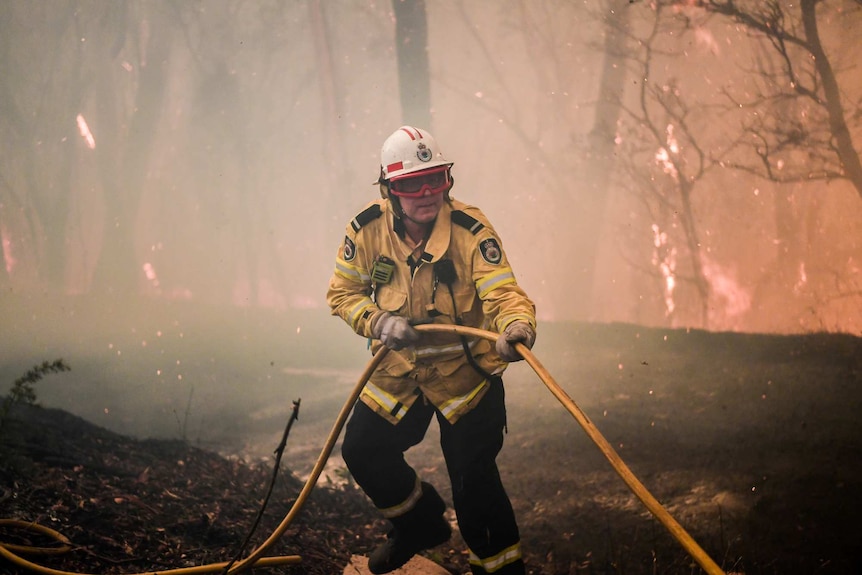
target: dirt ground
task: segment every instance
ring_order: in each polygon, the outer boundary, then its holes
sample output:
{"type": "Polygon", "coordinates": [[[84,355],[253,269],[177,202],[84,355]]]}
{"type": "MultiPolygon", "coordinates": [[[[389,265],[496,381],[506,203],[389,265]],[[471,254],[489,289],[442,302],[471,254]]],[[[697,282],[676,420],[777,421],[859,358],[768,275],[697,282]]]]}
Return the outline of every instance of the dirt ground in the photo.
{"type": "MultiPolygon", "coordinates": [[[[151,317],[127,330],[128,317],[113,316],[108,324],[124,326],[109,334],[69,337],[87,310],[74,313],[8,316],[23,339],[0,352],[0,384],[13,381],[35,362],[62,355],[73,370],[38,383],[39,398],[48,408],[20,417],[34,425],[0,435],[0,517],[37,521],[65,534],[78,546],[71,554],[34,560],[74,572],[135,573],[231,559],[255,520],[272,473],[272,457],[294,400],[302,396],[302,410],[289,439],[280,476],[252,546],[272,531],[294,499],[368,355],[351,338],[339,339],[343,327],[311,318],[246,316],[225,330],[228,343],[198,323],[209,311],[167,310],[165,324],[151,317]],[[197,381],[193,394],[175,378],[176,365],[183,365],[183,383],[197,381]],[[171,388],[160,379],[170,370],[171,388]]],[[[604,435],[636,476],[726,572],[754,574],[860,573],[862,462],[862,338],[833,334],[776,336],[646,328],[629,325],[542,324],[535,355],[604,435]]],[[[498,464],[519,519],[529,572],[535,575],[694,573],[701,571],[679,544],[630,491],[589,438],[525,363],[518,363],[507,372],[508,434],[498,464]]],[[[340,573],[350,553],[366,553],[381,539],[385,526],[350,481],[335,451],[313,497],[272,553],[302,554],[302,565],[269,569],[284,573],[340,573]]],[[[434,482],[448,502],[451,495],[433,426],[425,442],[407,455],[424,479],[434,482]]],[[[465,549],[457,533],[450,543],[426,554],[454,573],[467,573],[465,549]]],[[[27,572],[0,561],[0,571],[16,575],[27,572]]]]}

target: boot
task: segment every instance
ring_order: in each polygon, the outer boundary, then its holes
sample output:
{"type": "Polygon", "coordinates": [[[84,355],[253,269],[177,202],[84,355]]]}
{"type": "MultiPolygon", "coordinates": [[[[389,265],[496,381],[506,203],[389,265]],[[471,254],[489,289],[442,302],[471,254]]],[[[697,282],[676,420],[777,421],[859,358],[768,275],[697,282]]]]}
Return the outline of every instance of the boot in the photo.
{"type": "Polygon", "coordinates": [[[391,572],[407,563],[416,553],[445,543],[451,537],[451,529],[443,514],[447,508],[444,502],[431,484],[422,482],[422,496],[415,506],[405,514],[391,519],[392,527],[387,535],[387,541],[376,548],[369,557],[368,567],[371,573],[377,575],[391,572]]]}

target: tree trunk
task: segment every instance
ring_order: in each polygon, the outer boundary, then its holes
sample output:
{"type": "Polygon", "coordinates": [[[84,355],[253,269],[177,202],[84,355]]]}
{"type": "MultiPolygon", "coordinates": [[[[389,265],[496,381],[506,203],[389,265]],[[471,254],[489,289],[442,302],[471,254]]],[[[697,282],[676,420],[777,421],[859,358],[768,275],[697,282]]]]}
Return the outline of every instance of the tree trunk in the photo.
{"type": "MultiPolygon", "coordinates": [[[[67,256],[66,235],[68,208],[73,187],[72,176],[76,145],[79,141],[75,129],[75,118],[85,84],[81,76],[79,38],[70,30],[75,28],[77,14],[74,7],[70,5],[57,10],[49,10],[39,18],[35,29],[20,26],[26,11],[21,7],[4,4],[0,15],[0,76],[4,79],[0,88],[0,136],[6,145],[3,151],[8,177],[2,183],[20,206],[22,220],[21,231],[12,237],[15,247],[29,244],[29,251],[34,260],[30,267],[37,271],[37,278],[44,289],[61,291],[64,285],[67,256]],[[37,53],[24,54],[21,46],[27,44],[24,35],[35,35],[42,38],[37,53]],[[39,93],[40,98],[21,98],[24,93],[39,93]],[[29,238],[21,235],[25,230],[29,230],[29,238]],[[70,47],[69,42],[72,35],[74,44],[70,47]]],[[[11,209],[11,201],[6,201],[6,207],[11,209]]]]}
{"type": "Polygon", "coordinates": [[[392,5],[396,20],[395,41],[400,95],[403,123],[425,128],[431,130],[430,74],[427,47],[427,20],[424,0],[393,0],[392,5]]]}
{"type": "Polygon", "coordinates": [[[830,131],[834,139],[835,148],[845,174],[862,198],[862,162],[859,154],[856,150],[849,130],[847,125],[841,100],[841,93],[834,72],[822,46],[817,25],[816,8],[817,0],[802,0],[801,5],[803,25],[809,50],[814,58],[814,64],[821,80],[825,99],[825,107],[828,113],[830,131]]]}
{"type": "Polygon", "coordinates": [[[691,270],[691,281],[694,286],[698,303],[701,325],[702,329],[710,330],[709,305],[710,307],[711,287],[709,281],[705,274],[697,223],[692,203],[693,186],[681,175],[678,183],[682,210],[679,218],[683,227],[691,270]]]}
{"type": "Polygon", "coordinates": [[[124,119],[118,105],[122,97],[111,74],[100,75],[97,99],[102,133],[109,136],[97,149],[99,153],[98,160],[105,201],[105,224],[102,248],[93,278],[93,290],[100,292],[121,295],[136,294],[142,275],[135,251],[136,217],[146,181],[152,146],[161,113],[166,86],[167,62],[171,44],[171,23],[144,18],[144,28],[149,34],[142,43],[137,89],[131,116],[124,119]],[[124,138],[120,128],[127,122],[128,131],[124,138]]]}
{"type": "Polygon", "coordinates": [[[776,249],[774,260],[766,267],[755,285],[749,321],[759,331],[781,331],[795,328],[793,317],[798,317],[799,312],[797,298],[794,289],[800,277],[800,271],[806,257],[806,247],[808,243],[807,232],[804,224],[806,205],[799,196],[800,184],[774,184],[772,192],[773,198],[775,231],[774,242],[776,249]]]}
{"type": "MultiPolygon", "coordinates": [[[[311,32],[314,38],[314,53],[323,114],[323,137],[321,153],[326,162],[326,199],[323,204],[332,207],[332,215],[339,221],[345,221],[353,215],[343,201],[344,191],[354,184],[347,169],[348,162],[341,161],[350,155],[344,148],[344,142],[348,140],[342,133],[339,122],[344,116],[341,104],[342,99],[333,56],[329,28],[326,21],[325,3],[320,0],[316,0],[309,5],[311,24],[311,32]]],[[[321,236],[320,241],[326,243],[326,238],[321,236]]]]}
{"type": "Polygon", "coordinates": [[[596,285],[595,276],[605,223],[605,216],[612,173],[615,168],[617,124],[620,117],[626,72],[625,62],[627,35],[629,20],[628,0],[611,0],[605,14],[614,15],[604,21],[604,55],[599,83],[599,88],[593,125],[587,137],[587,157],[578,211],[582,213],[576,241],[576,251],[581,254],[582,262],[578,267],[582,270],[579,280],[587,291],[587,297],[575,302],[572,312],[576,319],[594,319],[593,315],[601,310],[594,310],[595,290],[603,291],[603,287],[596,285]]]}

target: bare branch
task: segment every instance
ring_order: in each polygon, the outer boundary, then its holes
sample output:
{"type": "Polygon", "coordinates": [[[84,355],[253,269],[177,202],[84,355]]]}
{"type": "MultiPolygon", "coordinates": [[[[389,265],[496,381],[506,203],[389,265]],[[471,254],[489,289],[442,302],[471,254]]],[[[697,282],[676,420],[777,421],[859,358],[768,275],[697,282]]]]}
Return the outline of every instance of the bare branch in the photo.
{"type": "MultiPolygon", "coordinates": [[[[820,39],[816,8],[820,0],[803,0],[799,5],[799,15],[791,15],[792,5],[773,0],[742,5],[735,0],[706,0],[699,5],[707,11],[726,17],[761,36],[771,48],[773,56],[780,62],[780,72],[772,68],[769,57],[757,57],[755,71],[765,83],[761,88],[762,92],[745,102],[729,98],[735,105],[757,111],[759,117],[745,128],[761,142],[756,149],[763,171],[756,170],[750,165],[726,164],[761,175],[778,182],[842,179],[848,180],[862,197],[862,161],[853,141],[842,101],[842,94],[835,71],[820,39]],[[787,164],[784,156],[791,152],[809,158],[802,167],[789,166],[794,173],[776,175],[775,164],[787,164]],[[815,108],[805,108],[805,101],[810,102],[815,108]]],[[[858,106],[849,119],[862,119],[858,106]]]]}

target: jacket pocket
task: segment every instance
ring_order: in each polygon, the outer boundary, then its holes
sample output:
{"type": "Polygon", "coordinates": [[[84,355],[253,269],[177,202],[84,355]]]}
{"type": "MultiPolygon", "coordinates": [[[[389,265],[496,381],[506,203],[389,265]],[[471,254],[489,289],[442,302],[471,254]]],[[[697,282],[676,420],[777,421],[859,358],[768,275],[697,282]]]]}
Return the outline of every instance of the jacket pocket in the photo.
{"type": "Polygon", "coordinates": [[[441,313],[449,317],[454,321],[456,316],[464,317],[468,315],[471,311],[477,298],[475,289],[471,287],[472,288],[459,290],[454,292],[454,306],[450,293],[446,290],[441,291],[438,287],[436,309],[441,313]]]}
{"type": "Polygon", "coordinates": [[[399,378],[403,377],[413,370],[414,365],[400,354],[391,350],[383,360],[377,370],[381,370],[390,376],[395,378],[399,378]]]}
{"type": "Polygon", "coordinates": [[[383,310],[396,313],[407,316],[406,311],[407,294],[387,286],[381,286],[378,290],[376,297],[376,302],[379,308],[383,310]]]}

